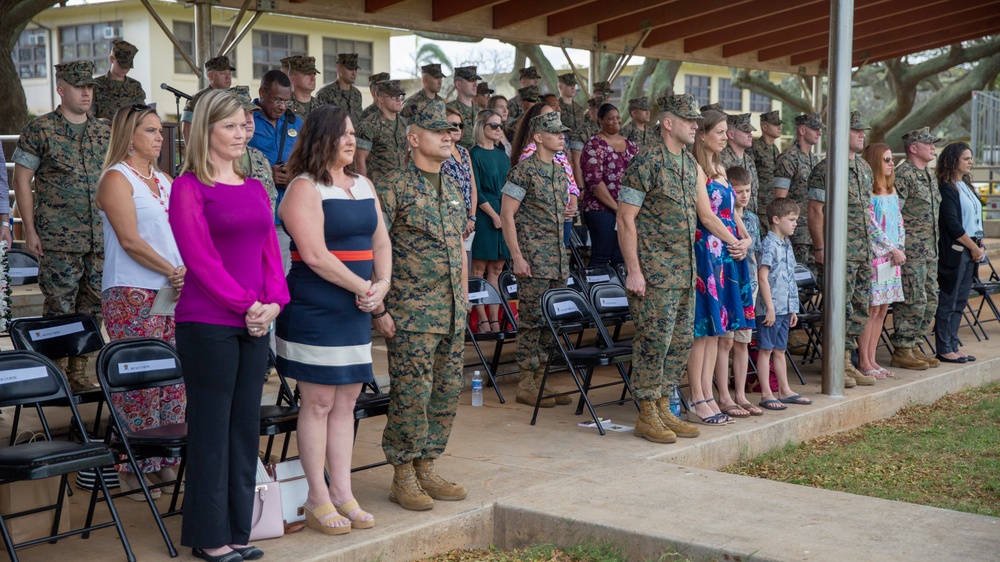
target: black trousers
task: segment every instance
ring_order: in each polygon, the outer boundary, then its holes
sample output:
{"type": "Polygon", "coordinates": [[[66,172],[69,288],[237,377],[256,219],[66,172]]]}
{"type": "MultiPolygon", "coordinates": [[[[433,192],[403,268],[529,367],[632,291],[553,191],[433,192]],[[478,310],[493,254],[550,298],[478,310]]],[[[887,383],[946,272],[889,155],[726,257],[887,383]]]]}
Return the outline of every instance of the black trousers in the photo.
{"type": "Polygon", "coordinates": [[[959,345],[958,331],[962,322],[962,314],[967,305],[977,264],[972,261],[971,252],[964,248],[958,265],[954,267],[948,266],[939,261],[939,298],[934,327],[936,342],[935,346],[937,354],[945,354],[958,351],[959,345]]]}
{"type": "Polygon", "coordinates": [[[188,450],[181,544],[195,548],[215,548],[230,544],[247,544],[251,530],[253,498],[259,442],[260,405],[268,352],[268,337],[251,337],[245,328],[181,321],[176,327],[176,341],[183,368],[187,395],[188,450]]]}
{"type": "Polygon", "coordinates": [[[587,224],[591,239],[591,255],[589,267],[616,266],[624,262],[617,239],[616,222],[616,212],[609,210],[589,211],[585,212],[587,224]]]}

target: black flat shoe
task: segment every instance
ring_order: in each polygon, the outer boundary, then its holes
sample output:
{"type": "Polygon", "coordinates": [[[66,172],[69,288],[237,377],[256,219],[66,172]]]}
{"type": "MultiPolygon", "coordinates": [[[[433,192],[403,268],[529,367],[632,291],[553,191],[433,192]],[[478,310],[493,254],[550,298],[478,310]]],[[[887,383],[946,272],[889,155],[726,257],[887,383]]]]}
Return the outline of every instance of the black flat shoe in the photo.
{"type": "Polygon", "coordinates": [[[967,362],[967,358],[963,357],[952,359],[947,358],[937,353],[936,358],[937,359],[942,362],[947,363],[963,364],[967,362]]]}
{"type": "Polygon", "coordinates": [[[243,560],[256,560],[261,558],[264,556],[264,552],[256,546],[251,545],[244,547],[231,547],[236,552],[240,554],[243,560]]]}
{"type": "Polygon", "coordinates": [[[242,562],[244,559],[240,553],[234,550],[224,554],[214,556],[208,554],[201,549],[197,548],[192,548],[192,555],[208,562],[242,562]]]}
{"type": "Polygon", "coordinates": [[[972,362],[976,361],[976,357],[971,355],[967,355],[963,357],[966,361],[967,362],[972,362]]]}

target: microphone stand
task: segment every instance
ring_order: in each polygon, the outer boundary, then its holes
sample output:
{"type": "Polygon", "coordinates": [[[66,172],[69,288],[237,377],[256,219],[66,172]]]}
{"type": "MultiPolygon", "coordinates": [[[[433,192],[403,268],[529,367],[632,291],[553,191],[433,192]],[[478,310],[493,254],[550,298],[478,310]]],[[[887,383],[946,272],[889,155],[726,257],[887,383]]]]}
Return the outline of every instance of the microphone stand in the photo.
{"type": "Polygon", "coordinates": [[[184,156],[181,144],[182,144],[181,135],[182,129],[180,105],[181,94],[174,92],[175,102],[175,107],[177,118],[177,126],[175,130],[175,146],[177,163],[173,171],[174,172],[173,177],[177,177],[177,173],[181,168],[184,162],[184,156]]]}

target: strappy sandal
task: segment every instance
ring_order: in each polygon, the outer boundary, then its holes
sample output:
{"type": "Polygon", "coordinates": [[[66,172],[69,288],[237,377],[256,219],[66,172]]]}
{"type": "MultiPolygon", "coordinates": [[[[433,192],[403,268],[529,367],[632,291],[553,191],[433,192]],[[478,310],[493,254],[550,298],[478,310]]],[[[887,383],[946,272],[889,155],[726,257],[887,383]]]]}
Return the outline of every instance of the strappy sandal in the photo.
{"type": "Polygon", "coordinates": [[[495,320],[490,320],[489,323],[491,324],[490,328],[491,332],[500,332],[501,330],[501,325],[499,319],[495,320]],[[493,324],[495,324],[496,328],[493,327],[493,324]]]}
{"type": "Polygon", "coordinates": [[[888,377],[883,370],[879,369],[873,369],[869,370],[863,372],[864,375],[873,377],[876,379],[884,379],[888,377]]]}
{"type": "Polygon", "coordinates": [[[355,529],[366,529],[374,527],[376,523],[374,516],[369,519],[364,519],[365,516],[370,516],[371,514],[361,509],[356,499],[352,498],[351,500],[339,506],[335,506],[338,513],[351,521],[351,527],[355,529]],[[356,516],[351,518],[350,513],[356,511],[356,516]]]}
{"type": "Polygon", "coordinates": [[[710,400],[704,400],[691,403],[691,407],[687,413],[687,418],[689,422],[702,424],[712,426],[719,426],[726,425],[727,421],[723,418],[724,414],[715,414],[705,418],[703,418],[696,413],[695,408],[698,404],[708,403],[710,400]]]}
{"type": "Polygon", "coordinates": [[[477,332],[480,333],[488,333],[492,332],[492,331],[489,326],[491,322],[488,320],[482,320],[484,321],[479,321],[477,325],[477,332]],[[488,328],[487,330],[483,330],[482,327],[483,324],[486,324],[488,328]]]}
{"type": "MultiPolygon", "coordinates": [[[[721,411],[720,407],[720,413],[714,415],[717,417],[721,417],[725,424],[730,424],[735,423],[735,421],[732,417],[725,413],[721,411]]],[[[714,396],[713,398],[706,399],[705,402],[715,402],[714,396]]]]}
{"type": "Polygon", "coordinates": [[[332,503],[328,502],[315,508],[310,508],[303,503],[303,510],[306,516],[306,526],[323,534],[328,535],[339,535],[349,533],[353,525],[347,525],[329,526],[330,523],[341,520],[350,522],[350,519],[339,514],[332,503]],[[324,517],[331,514],[336,514],[336,517],[330,518],[325,521],[320,520],[324,517]]]}

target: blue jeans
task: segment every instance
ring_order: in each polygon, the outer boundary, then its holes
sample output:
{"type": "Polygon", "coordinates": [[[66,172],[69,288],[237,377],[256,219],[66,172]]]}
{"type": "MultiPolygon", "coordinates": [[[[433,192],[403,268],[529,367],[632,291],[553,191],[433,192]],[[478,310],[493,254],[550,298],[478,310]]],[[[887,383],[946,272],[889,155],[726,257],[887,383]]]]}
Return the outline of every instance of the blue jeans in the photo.
{"type": "Polygon", "coordinates": [[[602,210],[600,211],[589,211],[585,212],[587,224],[591,239],[591,255],[589,267],[600,267],[609,265],[616,266],[624,262],[619,247],[616,228],[616,213],[611,210],[602,210]]]}

